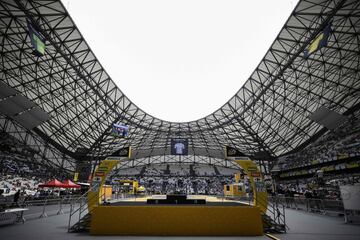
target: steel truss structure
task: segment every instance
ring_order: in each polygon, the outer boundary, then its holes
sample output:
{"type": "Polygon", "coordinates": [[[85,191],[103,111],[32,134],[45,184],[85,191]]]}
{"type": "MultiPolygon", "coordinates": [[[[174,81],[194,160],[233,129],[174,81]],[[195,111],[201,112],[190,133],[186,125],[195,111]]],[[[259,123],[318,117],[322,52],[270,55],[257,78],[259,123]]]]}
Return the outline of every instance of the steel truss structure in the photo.
{"type": "Polygon", "coordinates": [[[164,121],[148,114],[131,102],[115,84],[99,62],[72,20],[65,8],[59,0],[1,0],[0,5],[0,40],[1,44],[0,75],[1,81],[21,93],[39,106],[50,115],[50,120],[33,129],[30,134],[36,134],[63,154],[75,160],[103,157],[122,147],[130,145],[135,150],[133,159],[139,159],[170,154],[170,139],[174,137],[183,137],[189,140],[189,155],[223,159],[223,145],[230,145],[249,155],[264,151],[275,157],[295,149],[321,131],[323,127],[308,118],[314,111],[322,106],[346,115],[351,113],[359,105],[360,21],[360,0],[301,0],[292,13],[266,54],[245,84],[231,99],[215,112],[197,121],[177,123],[164,121]],[[41,57],[34,56],[27,27],[27,21],[39,29],[46,39],[46,53],[41,57]],[[332,30],[327,46],[305,58],[304,51],[330,22],[332,30]],[[116,139],[110,136],[111,125],[118,122],[131,126],[128,138],[116,139]],[[78,149],[82,149],[81,154],[76,154],[78,149]]]}
{"type": "Polygon", "coordinates": [[[166,155],[161,156],[150,156],[145,158],[135,159],[128,161],[121,162],[117,167],[117,169],[123,169],[143,166],[145,165],[168,164],[204,164],[216,166],[221,167],[236,169],[240,169],[239,165],[232,161],[217,158],[202,156],[197,156],[193,155],[189,156],[182,156],[166,155]]]}
{"type": "Polygon", "coordinates": [[[3,145],[3,141],[7,141],[11,142],[16,139],[16,143],[14,143],[19,149],[21,151],[27,150],[32,156],[28,160],[33,164],[38,164],[44,166],[48,169],[50,169],[54,172],[61,170],[65,171],[71,169],[75,169],[75,164],[73,159],[65,154],[60,152],[53,146],[47,143],[39,136],[35,133],[26,129],[16,122],[9,119],[2,115],[0,115],[0,133],[5,137],[0,139],[0,145],[3,145]],[[14,139],[8,139],[10,135],[14,139]]]}

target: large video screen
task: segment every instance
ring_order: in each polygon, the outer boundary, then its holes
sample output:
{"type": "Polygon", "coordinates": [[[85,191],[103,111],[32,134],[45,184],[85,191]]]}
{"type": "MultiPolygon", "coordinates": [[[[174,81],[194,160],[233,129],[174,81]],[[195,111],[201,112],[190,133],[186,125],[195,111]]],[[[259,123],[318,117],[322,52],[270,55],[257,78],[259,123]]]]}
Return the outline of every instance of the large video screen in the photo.
{"type": "Polygon", "coordinates": [[[174,155],[188,155],[188,139],[171,139],[171,154],[174,155]]]}
{"type": "Polygon", "coordinates": [[[124,125],[116,124],[114,123],[112,126],[111,135],[115,137],[124,137],[128,136],[129,131],[129,127],[124,125]]]}

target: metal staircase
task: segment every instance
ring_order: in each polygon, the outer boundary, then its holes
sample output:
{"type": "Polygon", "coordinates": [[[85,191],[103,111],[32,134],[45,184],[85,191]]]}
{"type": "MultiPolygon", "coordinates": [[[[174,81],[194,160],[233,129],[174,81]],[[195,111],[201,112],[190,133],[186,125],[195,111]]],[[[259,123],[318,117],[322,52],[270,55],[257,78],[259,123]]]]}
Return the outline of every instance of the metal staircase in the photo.
{"type": "MultiPolygon", "coordinates": [[[[267,211],[262,213],[263,228],[265,233],[286,233],[287,229],[289,229],[287,225],[286,226],[285,210],[285,206],[279,202],[277,198],[269,198],[267,202],[267,211]]],[[[260,205],[262,204],[266,204],[265,200],[260,198],[256,199],[260,205]]]]}
{"type": "MultiPolygon", "coordinates": [[[[281,204],[281,201],[277,198],[268,198],[268,200],[261,198],[258,194],[257,199],[257,206],[263,206],[263,209],[266,209],[266,212],[261,211],[264,233],[285,233],[290,228],[286,225],[285,210],[285,205],[281,204]]],[[[230,197],[228,196],[224,198],[230,200],[235,200],[239,201],[244,204],[250,205],[254,205],[254,201],[253,197],[230,197]]]]}
{"type": "Polygon", "coordinates": [[[90,231],[91,223],[91,213],[86,213],[81,219],[68,229],[68,232],[88,232],[90,231]]]}
{"type": "MultiPolygon", "coordinates": [[[[93,200],[87,198],[88,194],[89,191],[88,191],[75,201],[71,203],[70,208],[69,220],[68,227],[68,232],[87,232],[90,230],[91,224],[91,217],[92,211],[89,211],[88,206],[88,200],[93,200]]],[[[104,202],[105,192],[102,196],[101,194],[102,203],[104,202]]],[[[98,196],[93,196],[96,197],[98,196]]]]}

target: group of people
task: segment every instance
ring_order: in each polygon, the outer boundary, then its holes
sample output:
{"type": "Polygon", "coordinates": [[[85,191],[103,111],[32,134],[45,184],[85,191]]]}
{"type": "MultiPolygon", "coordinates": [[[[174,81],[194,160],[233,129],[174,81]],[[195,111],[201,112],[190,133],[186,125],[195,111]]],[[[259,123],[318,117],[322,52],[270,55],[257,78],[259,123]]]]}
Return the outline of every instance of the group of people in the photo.
{"type": "Polygon", "coordinates": [[[23,154],[15,151],[6,151],[0,149],[0,176],[13,175],[25,177],[30,178],[35,177],[41,179],[47,179],[56,176],[60,178],[67,178],[68,174],[64,172],[56,171],[56,169],[52,169],[44,166],[36,162],[31,156],[27,154],[23,154]]]}
{"type": "Polygon", "coordinates": [[[187,194],[193,194],[216,195],[222,195],[223,191],[224,185],[234,182],[235,180],[233,176],[201,177],[195,177],[187,176],[175,177],[163,176],[165,177],[158,176],[150,177],[145,176],[141,177],[113,177],[112,181],[116,182],[120,179],[128,179],[137,180],[139,183],[139,185],[145,187],[147,194],[174,194],[178,193],[187,194]]]}
{"type": "MultiPolygon", "coordinates": [[[[289,154],[278,158],[277,164],[274,168],[281,170],[286,170],[294,168],[303,167],[314,165],[321,163],[330,162],[351,157],[360,156],[360,121],[357,116],[353,116],[340,127],[334,130],[328,132],[302,150],[293,154],[289,154]]],[[[346,167],[339,164],[338,168],[346,167]]]]}
{"type": "Polygon", "coordinates": [[[291,199],[295,197],[296,198],[318,199],[337,200],[341,200],[340,190],[339,186],[344,185],[349,185],[360,184],[360,174],[341,174],[343,175],[333,176],[330,178],[317,178],[297,180],[279,182],[276,187],[276,195],[291,199]]]}

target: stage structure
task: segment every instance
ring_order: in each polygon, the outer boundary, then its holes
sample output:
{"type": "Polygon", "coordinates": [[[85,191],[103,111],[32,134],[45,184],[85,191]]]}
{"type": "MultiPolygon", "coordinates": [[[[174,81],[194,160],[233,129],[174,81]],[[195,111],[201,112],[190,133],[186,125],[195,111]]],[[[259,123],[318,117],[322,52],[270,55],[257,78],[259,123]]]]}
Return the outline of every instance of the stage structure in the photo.
{"type": "MultiPolygon", "coordinates": [[[[264,194],[264,189],[253,189],[254,195],[254,205],[242,206],[238,204],[229,206],[219,205],[213,205],[209,206],[204,199],[187,199],[187,195],[179,196],[177,195],[169,196],[165,199],[147,199],[147,203],[134,205],[130,201],[120,205],[102,205],[102,190],[106,179],[112,170],[119,162],[128,160],[130,156],[118,159],[106,159],[100,162],[93,175],[90,190],[88,194],[88,209],[91,214],[91,221],[90,233],[96,235],[189,235],[239,236],[241,235],[252,236],[263,235],[262,216],[266,211],[267,203],[267,199],[264,194]],[[163,207],[157,204],[165,204],[163,207]]],[[[249,175],[253,187],[258,187],[257,183],[252,176],[259,173],[256,164],[252,161],[247,159],[236,161],[245,171],[249,175]]]]}

